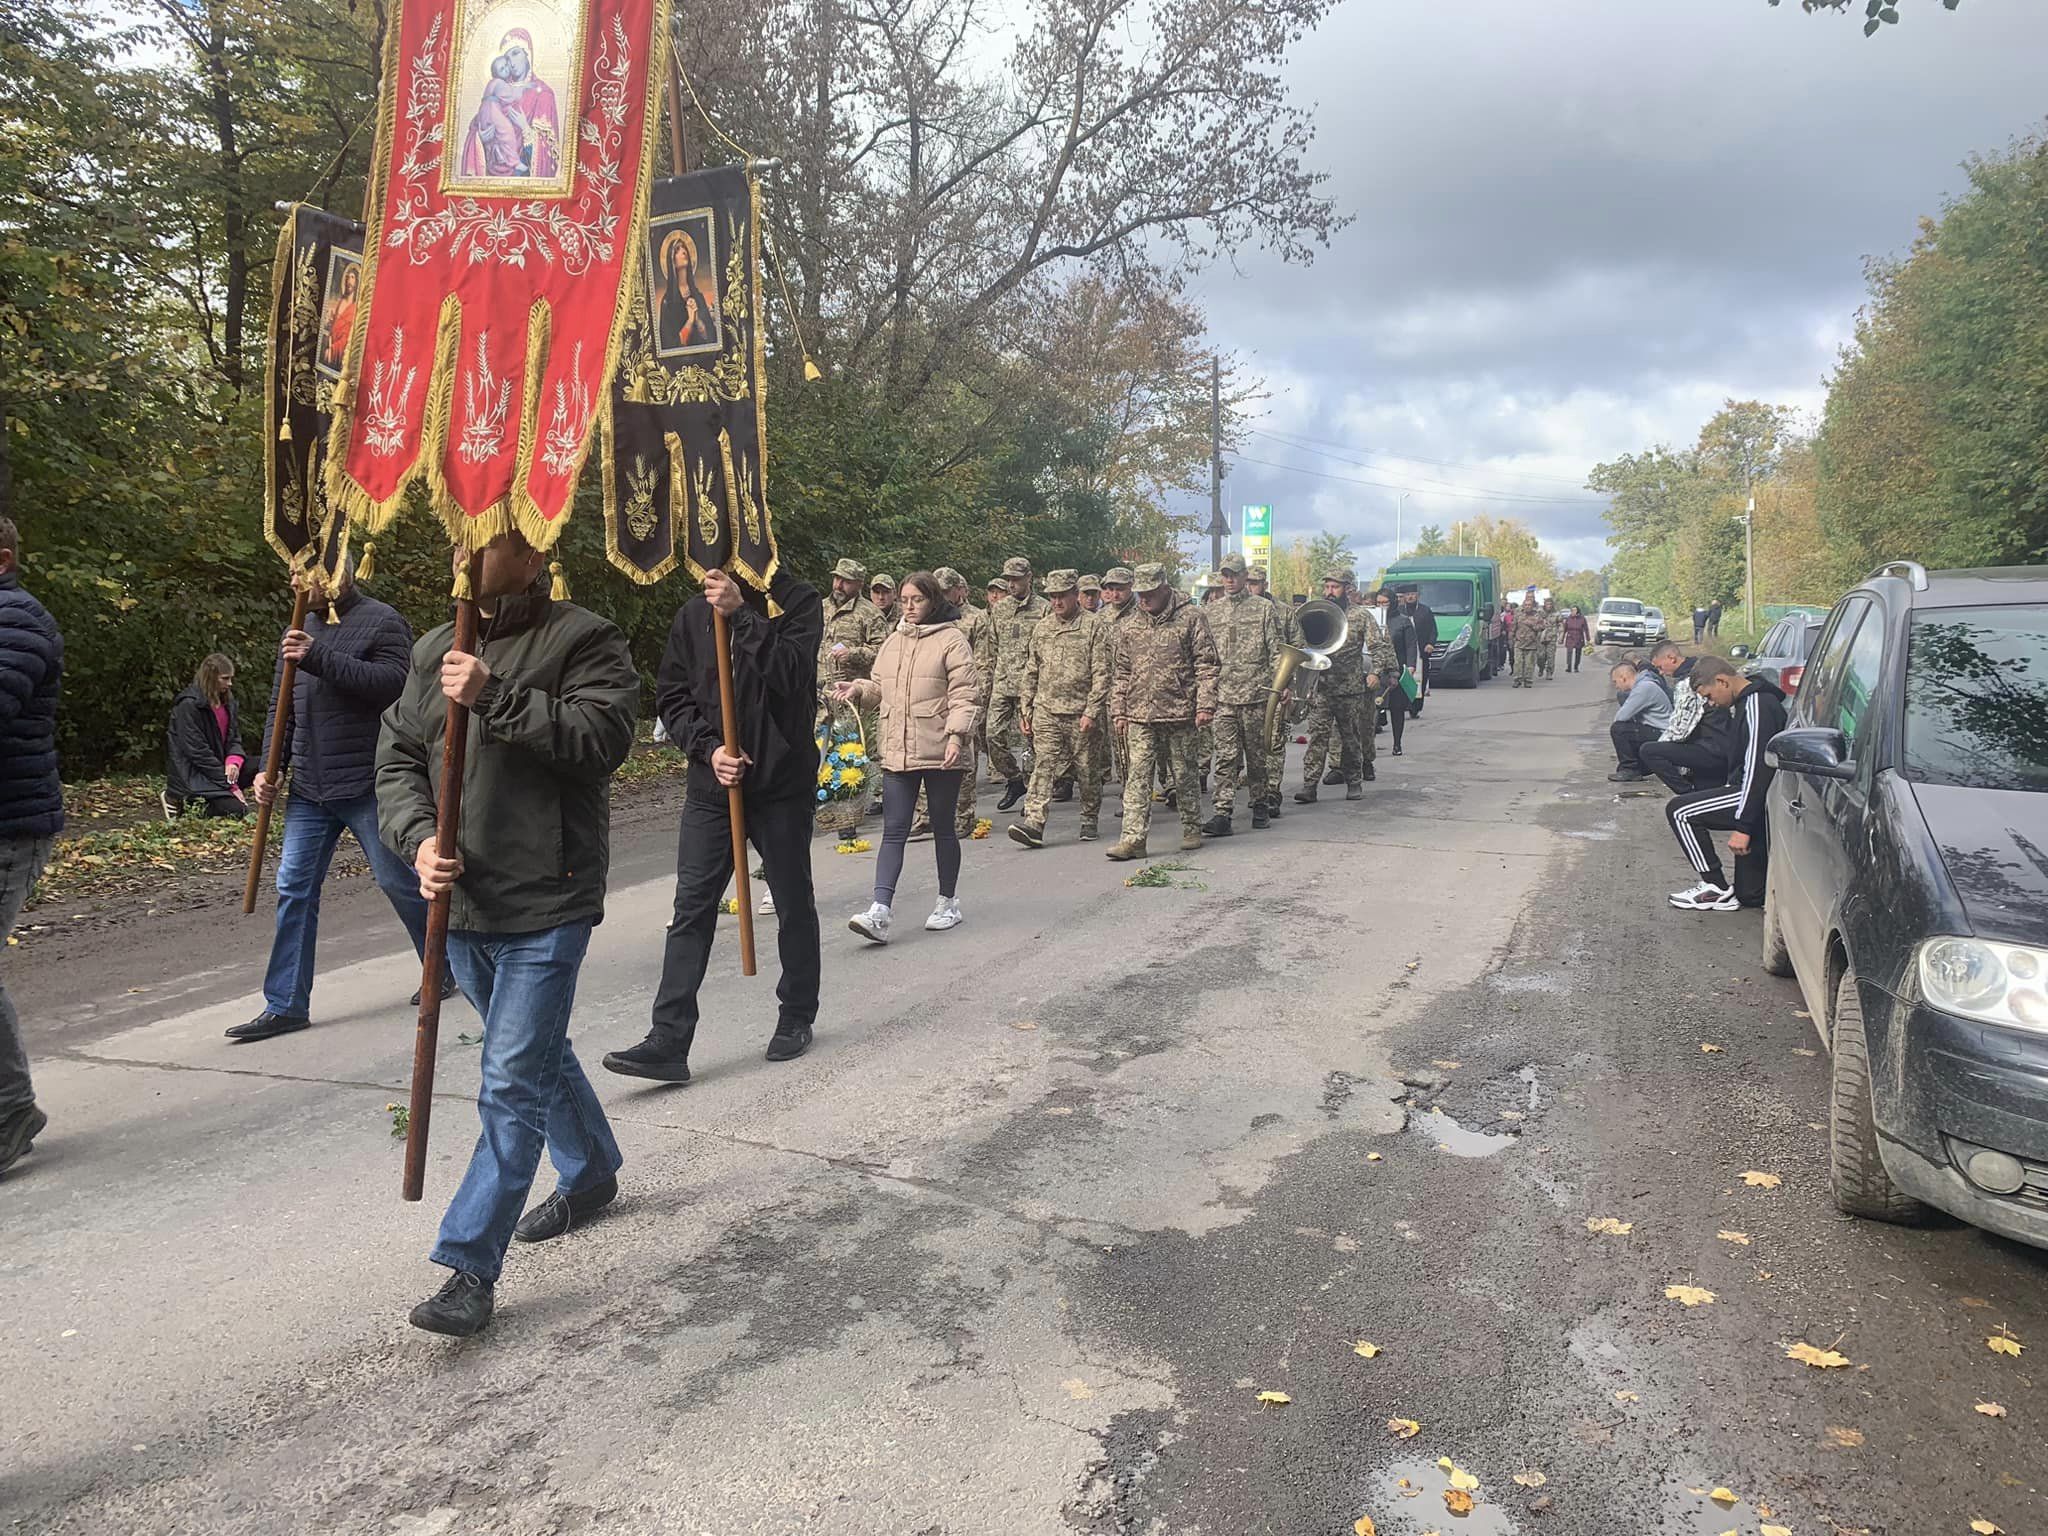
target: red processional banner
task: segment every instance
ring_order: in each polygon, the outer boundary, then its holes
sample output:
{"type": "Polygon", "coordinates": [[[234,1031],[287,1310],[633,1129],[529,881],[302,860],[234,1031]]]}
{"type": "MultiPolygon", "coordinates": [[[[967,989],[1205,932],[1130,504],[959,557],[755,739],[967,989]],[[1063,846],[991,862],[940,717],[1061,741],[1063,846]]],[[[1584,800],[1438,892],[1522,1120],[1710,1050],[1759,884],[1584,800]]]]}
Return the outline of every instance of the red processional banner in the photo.
{"type": "Polygon", "coordinates": [[[343,512],[377,530],[397,511],[407,486],[422,475],[457,544],[474,549],[513,528],[544,549],[560,535],[617,357],[628,262],[641,240],[661,72],[658,50],[668,46],[668,0],[400,0],[389,32],[364,258],[362,313],[350,341],[329,456],[328,495],[343,512]]]}

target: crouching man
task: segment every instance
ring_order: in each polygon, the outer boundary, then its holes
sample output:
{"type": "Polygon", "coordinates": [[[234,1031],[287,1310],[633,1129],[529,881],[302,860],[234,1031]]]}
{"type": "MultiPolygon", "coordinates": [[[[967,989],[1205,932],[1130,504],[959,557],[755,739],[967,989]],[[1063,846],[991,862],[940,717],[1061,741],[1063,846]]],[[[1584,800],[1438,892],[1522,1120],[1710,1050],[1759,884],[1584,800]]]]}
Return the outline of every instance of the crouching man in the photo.
{"type": "Polygon", "coordinates": [[[640,683],[622,633],[607,620],[549,596],[544,554],[513,533],[485,548],[476,593],[480,623],[476,654],[452,650],[452,624],[439,627],[416,643],[405,691],[384,717],[376,766],[382,840],[416,867],[423,898],[452,894],[448,955],[459,984],[483,1017],[479,1137],[463,1181],[446,1211],[430,1259],[453,1272],[445,1285],[410,1314],[415,1327],[455,1336],[473,1335],[491,1319],[495,1286],[510,1239],[537,1241],[558,1236],[614,1199],[622,1158],[608,1121],[568,1041],[568,1026],[580,967],[604,906],[609,857],[609,781],[632,745],[640,683]],[[440,858],[434,838],[441,743],[450,699],[471,709],[457,857],[440,858]],[[558,1174],[556,1191],[521,1219],[544,1144],[558,1174]]]}

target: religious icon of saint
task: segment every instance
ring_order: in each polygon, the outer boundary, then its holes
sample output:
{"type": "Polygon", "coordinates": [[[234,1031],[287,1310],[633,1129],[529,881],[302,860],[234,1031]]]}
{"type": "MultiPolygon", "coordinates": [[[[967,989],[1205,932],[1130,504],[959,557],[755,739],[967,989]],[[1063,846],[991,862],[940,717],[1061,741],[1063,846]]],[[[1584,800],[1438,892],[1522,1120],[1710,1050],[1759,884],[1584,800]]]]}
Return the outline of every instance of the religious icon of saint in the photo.
{"type": "MultiPolygon", "coordinates": [[[[686,228],[672,228],[661,240],[659,248],[659,287],[657,295],[657,352],[667,354],[713,348],[720,344],[719,319],[713,280],[703,273],[703,257],[697,240],[686,228]]],[[[708,239],[710,231],[708,219],[698,225],[708,239]]]]}
{"type": "Polygon", "coordinates": [[[324,306],[316,364],[322,370],[338,377],[344,364],[357,315],[360,272],[357,261],[337,258],[338,275],[330,284],[324,306]]]}
{"type": "Polygon", "coordinates": [[[554,90],[535,73],[533,37],[526,28],[514,28],[504,34],[463,141],[458,166],[464,179],[521,179],[552,180],[559,172],[558,115],[554,90]]]}

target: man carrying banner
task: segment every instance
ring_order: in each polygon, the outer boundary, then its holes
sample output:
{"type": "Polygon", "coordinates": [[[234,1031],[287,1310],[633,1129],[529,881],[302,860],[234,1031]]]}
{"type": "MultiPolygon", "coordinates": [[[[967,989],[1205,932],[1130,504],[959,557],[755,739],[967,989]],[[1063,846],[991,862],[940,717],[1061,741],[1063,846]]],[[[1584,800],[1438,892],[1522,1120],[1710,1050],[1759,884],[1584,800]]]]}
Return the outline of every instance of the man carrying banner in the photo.
{"type": "Polygon", "coordinates": [[[747,836],[761,857],[778,922],[778,1019],[766,1053],[768,1061],[792,1060],[810,1047],[819,1001],[821,946],[810,861],[814,796],[820,759],[812,729],[823,627],[821,598],[814,588],[779,570],[764,596],[714,569],[705,576],[704,593],[686,602],[674,621],[658,674],[656,703],[669,736],[688,758],[687,796],[680,824],[676,892],[650,1031],[639,1045],[604,1056],[604,1068],[622,1075],[680,1084],[691,1081],[688,1059],[699,1017],[698,997],[716,931],[719,898],[734,869],[729,787],[741,787],[747,836]],[[725,614],[730,629],[731,679],[741,750],[735,755],[723,743],[713,609],[725,614]],[[771,597],[780,617],[768,617],[771,597]]]}
{"type": "Polygon", "coordinates": [[[494,538],[481,554],[474,587],[481,635],[474,654],[453,650],[453,625],[443,625],[418,641],[403,694],[385,715],[376,772],[379,825],[384,842],[414,865],[424,899],[451,898],[447,955],[463,990],[483,1016],[479,1138],[462,1182],[444,1215],[431,1259],[453,1271],[448,1281],[410,1314],[414,1327],[455,1336],[473,1335],[488,1323],[507,1244],[556,1237],[615,1198],[622,1154],[567,1036],[577,980],[593,929],[603,917],[609,863],[610,779],[632,747],[640,682],[623,634],[607,620],[549,594],[545,555],[514,532],[494,538]],[[450,701],[470,711],[457,855],[444,859],[436,843],[439,768],[450,701]],[[521,1220],[544,1144],[559,1176],[555,1193],[521,1220]]]}

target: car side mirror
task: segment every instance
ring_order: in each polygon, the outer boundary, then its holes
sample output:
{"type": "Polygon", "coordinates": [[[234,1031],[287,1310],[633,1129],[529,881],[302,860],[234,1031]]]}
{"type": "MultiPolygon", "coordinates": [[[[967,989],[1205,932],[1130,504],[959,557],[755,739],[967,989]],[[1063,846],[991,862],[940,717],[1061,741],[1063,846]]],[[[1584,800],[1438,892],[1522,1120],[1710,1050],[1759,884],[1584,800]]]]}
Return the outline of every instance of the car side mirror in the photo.
{"type": "Polygon", "coordinates": [[[1779,733],[1767,744],[1766,759],[1774,768],[1822,779],[1839,780],[1854,779],[1857,770],[1855,762],[1847,756],[1847,743],[1843,732],[1832,728],[1808,726],[1789,729],[1779,733]]]}
{"type": "Polygon", "coordinates": [[[1731,647],[1729,653],[1732,659],[1746,659],[1752,655],[1752,649],[1746,645],[1738,644],[1731,647]]]}

